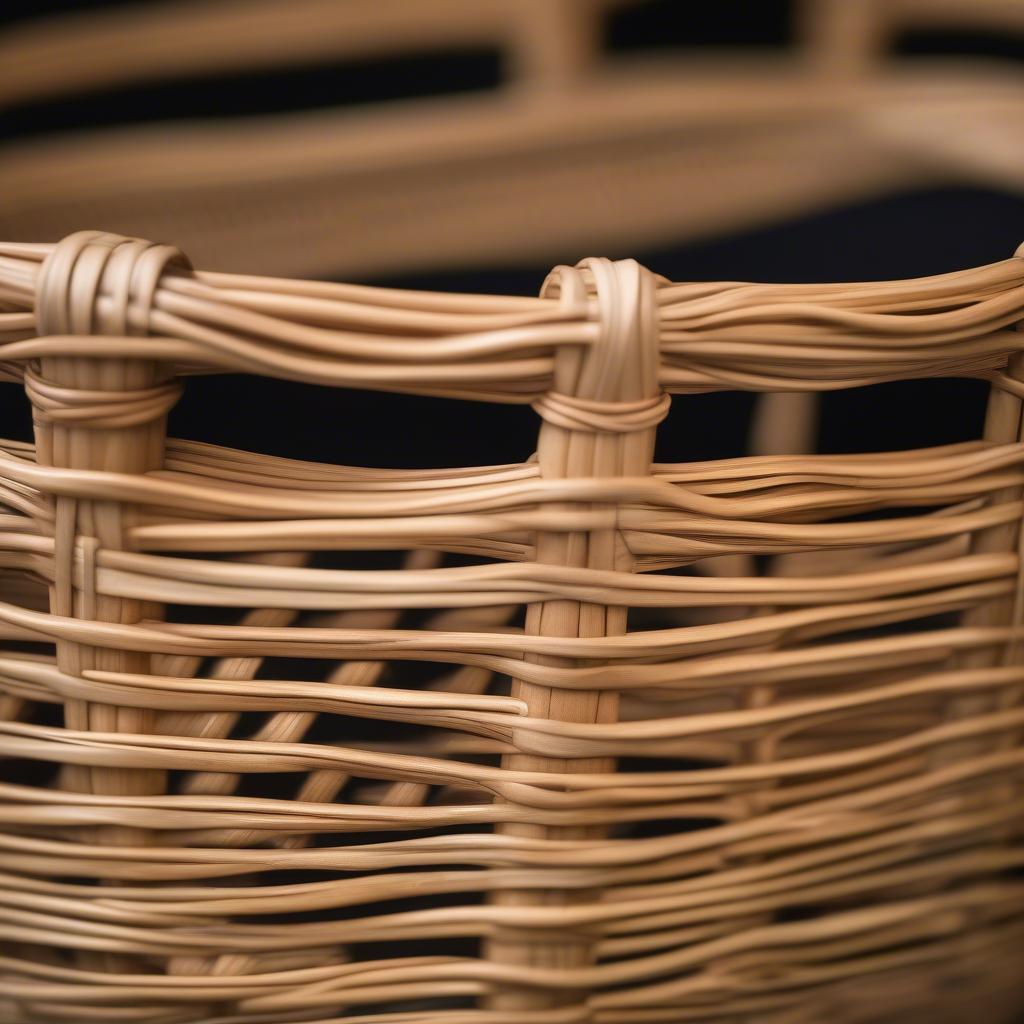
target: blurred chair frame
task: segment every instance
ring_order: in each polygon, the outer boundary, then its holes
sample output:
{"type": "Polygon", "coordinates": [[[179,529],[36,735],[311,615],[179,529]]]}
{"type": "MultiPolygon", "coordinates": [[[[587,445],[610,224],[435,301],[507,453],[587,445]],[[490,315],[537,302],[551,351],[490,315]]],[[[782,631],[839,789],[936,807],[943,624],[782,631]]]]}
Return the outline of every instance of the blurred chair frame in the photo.
{"type": "Polygon", "coordinates": [[[1024,144],[1015,128],[1024,116],[1024,86],[1020,74],[988,62],[892,59],[885,53],[896,33],[914,27],[944,26],[1024,31],[1024,7],[1012,0],[808,0],[797,6],[796,47],[766,56],[736,51],[610,59],[602,53],[600,20],[628,0],[222,0],[194,0],[65,15],[15,26],[0,45],[0,104],[28,103],[191,76],[471,47],[498,47],[509,70],[504,87],[483,93],[283,115],[112,128],[14,141],[0,151],[0,238],[58,237],[85,224],[102,224],[139,237],[173,238],[204,264],[257,273],[359,277],[497,260],[506,264],[618,246],[628,251],[738,229],[901,188],[965,181],[1024,190],[1024,144]]]}

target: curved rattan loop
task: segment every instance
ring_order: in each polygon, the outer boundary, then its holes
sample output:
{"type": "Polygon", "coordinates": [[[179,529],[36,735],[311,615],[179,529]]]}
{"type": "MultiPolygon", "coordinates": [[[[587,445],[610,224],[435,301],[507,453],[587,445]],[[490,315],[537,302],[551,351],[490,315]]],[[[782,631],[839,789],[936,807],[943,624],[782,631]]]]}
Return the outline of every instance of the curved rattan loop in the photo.
{"type": "Polygon", "coordinates": [[[610,428],[614,432],[651,429],[667,415],[667,402],[659,387],[660,322],[654,275],[634,260],[613,261],[591,257],[574,267],[558,266],[543,283],[541,297],[557,298],[567,318],[584,314],[598,325],[596,338],[585,354],[566,345],[557,352],[552,391],[534,406],[542,416],[555,416],[582,424],[586,430],[601,431],[620,416],[625,420],[610,428]]]}
{"type": "Polygon", "coordinates": [[[658,388],[659,345],[659,321],[652,274],[633,260],[613,262],[591,258],[574,267],[559,266],[547,277],[540,295],[558,299],[567,319],[592,316],[600,329],[587,357],[567,349],[555,368],[555,386],[534,402],[533,407],[544,420],[567,429],[599,433],[628,433],[653,429],[667,416],[671,397],[658,388]]]}
{"type": "Polygon", "coordinates": [[[185,255],[173,247],[98,231],[80,231],[64,237],[44,260],[36,281],[35,309],[39,334],[143,335],[148,333],[149,314],[160,277],[168,265],[189,269],[190,265],[185,255]]]}

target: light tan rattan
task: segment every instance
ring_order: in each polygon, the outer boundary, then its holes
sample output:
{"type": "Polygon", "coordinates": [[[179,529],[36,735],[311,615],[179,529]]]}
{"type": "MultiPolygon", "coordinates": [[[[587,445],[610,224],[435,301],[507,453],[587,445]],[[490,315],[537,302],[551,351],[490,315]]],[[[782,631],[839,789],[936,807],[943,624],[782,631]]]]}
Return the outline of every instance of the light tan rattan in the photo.
{"type": "Polygon", "coordinates": [[[424,293],[193,271],[175,248],[83,231],[55,244],[0,244],[0,371],[26,387],[37,443],[0,442],[0,752],[32,770],[0,785],[0,1010],[5,1021],[244,1024],[308,1020],[373,1024],[638,1024],[642,1022],[1009,1021],[1022,1002],[1018,949],[1024,935],[1021,537],[1024,259],[918,280],[831,285],[673,284],[628,260],[556,268],[537,299],[424,293]],[[533,405],[541,421],[536,456],[523,463],[452,470],[380,470],[294,461],[165,437],[165,417],[191,373],[249,372],[311,383],[533,405]],[[651,464],[655,432],[674,395],[724,389],[807,392],[934,376],[980,377],[993,385],[982,439],[929,449],[843,456],[770,454],[693,464],[651,464]],[[405,551],[402,569],[324,567],[317,551],[405,551]],[[273,659],[320,659],[321,679],[290,679],[273,659]],[[310,734],[319,718],[341,732],[310,734]]]}

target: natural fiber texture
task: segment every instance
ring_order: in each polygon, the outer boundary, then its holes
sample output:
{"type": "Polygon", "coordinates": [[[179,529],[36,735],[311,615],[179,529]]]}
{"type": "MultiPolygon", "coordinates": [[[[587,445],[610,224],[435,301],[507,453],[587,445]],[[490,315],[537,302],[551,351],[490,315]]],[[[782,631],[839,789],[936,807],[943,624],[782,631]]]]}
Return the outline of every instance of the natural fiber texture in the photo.
{"type": "Polygon", "coordinates": [[[1022,579],[1019,553],[1024,465],[1021,424],[1024,259],[920,280],[839,285],[669,284],[631,261],[590,260],[554,271],[538,299],[433,294],[194,272],[176,249],[85,231],[54,245],[0,244],[0,369],[24,385],[35,414],[36,444],[0,444],[0,747],[6,760],[0,787],[0,1010],[5,1021],[244,1024],[311,1020],[371,1024],[638,1024],[642,1022],[1011,1021],[1024,996],[1017,955],[1024,932],[1022,579]],[[188,374],[238,370],[314,383],[533,405],[541,419],[536,457],[517,465],[422,471],[375,470],[288,460],[165,438],[165,418],[188,374]],[[697,464],[651,464],[655,432],[674,394],[732,388],[797,393],[932,376],[980,377],[993,384],[983,439],[939,448],[837,457],[775,453],[785,428],[769,427],[758,456],[697,464]],[[319,552],[404,551],[398,568],[328,567],[319,552]]]}

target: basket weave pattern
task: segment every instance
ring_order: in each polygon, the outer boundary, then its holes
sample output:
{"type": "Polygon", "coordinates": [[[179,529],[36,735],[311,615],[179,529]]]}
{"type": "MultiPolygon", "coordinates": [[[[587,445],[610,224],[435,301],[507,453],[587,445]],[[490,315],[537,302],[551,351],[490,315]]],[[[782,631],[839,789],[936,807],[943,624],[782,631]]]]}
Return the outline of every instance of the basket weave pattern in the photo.
{"type": "Polygon", "coordinates": [[[1016,954],[1024,934],[1021,509],[1024,259],[921,280],[837,285],[672,284],[631,261],[592,260],[553,271],[537,299],[435,294],[196,272],[175,248],[83,231],[55,245],[0,244],[0,376],[23,383],[34,414],[36,445],[0,441],[0,875],[0,1016],[14,1022],[358,1022],[365,1024],[630,1024],[689,1021],[765,1022],[1010,1020],[1022,997],[1016,954]],[[190,373],[245,372],[320,384],[534,405],[540,422],[536,456],[521,464],[429,471],[367,469],[294,461],[166,438],[166,418],[190,373]],[[980,377],[992,383],[983,439],[923,450],[844,456],[769,454],[694,464],[651,464],[655,433],[675,395],[722,389],[809,392],[931,376],[980,377]],[[395,569],[325,563],[361,552],[401,552],[395,569]]]}

